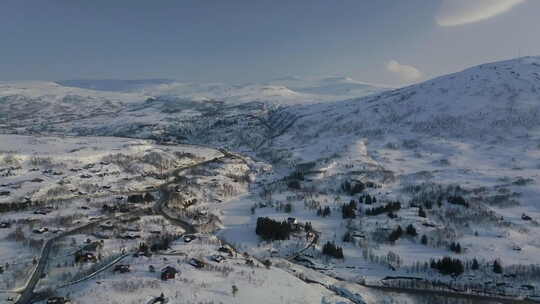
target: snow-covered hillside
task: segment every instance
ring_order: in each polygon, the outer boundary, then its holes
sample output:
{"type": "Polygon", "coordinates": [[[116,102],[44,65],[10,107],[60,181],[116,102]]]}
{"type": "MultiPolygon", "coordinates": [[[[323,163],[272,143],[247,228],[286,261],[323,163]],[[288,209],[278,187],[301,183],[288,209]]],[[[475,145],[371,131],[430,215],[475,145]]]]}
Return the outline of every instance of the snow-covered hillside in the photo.
{"type": "MultiPolygon", "coordinates": [[[[514,131],[524,134],[526,130],[538,126],[540,121],[538,117],[540,108],[540,57],[528,57],[518,59],[481,65],[461,72],[444,76],[411,86],[341,103],[327,104],[297,109],[300,114],[310,116],[319,122],[321,117],[325,117],[325,125],[318,124],[318,129],[310,128],[315,132],[324,129],[342,128],[365,133],[385,133],[389,130],[398,131],[404,128],[413,132],[436,136],[449,136],[474,138],[504,135],[514,131]]],[[[305,121],[310,121],[308,116],[305,121]]]]}
{"type": "MultiPolygon", "coordinates": [[[[466,249],[465,253],[453,254],[447,251],[446,245],[431,245],[429,250],[415,241],[400,241],[393,245],[384,245],[375,250],[378,254],[397,253],[404,265],[427,260],[435,256],[450,255],[466,259],[480,258],[489,261],[500,258],[505,264],[523,263],[539,263],[540,246],[535,237],[539,232],[536,220],[540,219],[540,206],[536,203],[540,192],[538,183],[540,148],[540,57],[527,57],[507,61],[485,64],[415,85],[370,96],[341,102],[292,107],[287,111],[299,119],[281,136],[269,141],[261,149],[265,155],[271,155],[293,168],[308,168],[309,175],[301,184],[302,188],[321,191],[317,200],[323,207],[337,198],[327,194],[338,190],[344,180],[374,181],[382,187],[371,192],[381,201],[409,201],[403,213],[395,219],[385,217],[362,217],[360,230],[375,232],[378,226],[393,227],[419,224],[426,220],[417,216],[418,201],[437,201],[446,195],[444,188],[459,185],[474,210],[444,206],[429,212],[427,226],[434,225],[435,229],[422,227],[419,233],[425,233],[430,241],[438,242],[442,230],[448,239],[459,241],[466,249]],[[459,216],[458,223],[448,219],[459,216]]],[[[299,218],[318,223],[309,212],[299,211],[294,215],[299,218]]],[[[326,221],[323,231],[340,231],[342,224],[329,225],[326,221]]],[[[343,202],[356,198],[346,196],[338,199],[343,202]]],[[[329,234],[328,239],[335,240],[335,235],[329,234]]]]}

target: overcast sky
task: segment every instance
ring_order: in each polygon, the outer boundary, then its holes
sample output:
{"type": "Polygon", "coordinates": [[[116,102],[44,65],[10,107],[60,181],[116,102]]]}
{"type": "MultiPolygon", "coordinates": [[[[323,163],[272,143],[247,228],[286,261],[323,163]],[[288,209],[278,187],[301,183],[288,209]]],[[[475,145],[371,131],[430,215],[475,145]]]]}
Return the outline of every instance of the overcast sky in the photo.
{"type": "Polygon", "coordinates": [[[413,82],[460,70],[468,66],[525,55],[540,55],[540,0],[259,0],[26,0],[1,0],[0,8],[0,80],[55,80],[89,78],[137,79],[148,78],[172,78],[184,81],[207,82],[258,82],[283,76],[348,76],[363,81],[396,85],[413,82]]]}

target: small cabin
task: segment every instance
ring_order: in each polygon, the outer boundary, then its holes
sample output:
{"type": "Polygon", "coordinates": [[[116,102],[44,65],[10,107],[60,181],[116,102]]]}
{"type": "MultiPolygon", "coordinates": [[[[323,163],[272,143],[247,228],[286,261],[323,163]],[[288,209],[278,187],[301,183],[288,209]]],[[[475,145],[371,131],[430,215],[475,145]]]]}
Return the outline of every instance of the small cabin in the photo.
{"type": "Polygon", "coordinates": [[[527,221],[531,221],[532,219],[531,217],[524,213],[523,213],[521,217],[521,219],[527,221]]]}
{"type": "Polygon", "coordinates": [[[296,218],[290,217],[287,220],[288,224],[293,225],[299,224],[298,223],[298,222],[296,218]]]}
{"type": "Polygon", "coordinates": [[[233,253],[232,249],[229,248],[225,246],[223,246],[218,249],[219,252],[225,253],[232,257],[233,255],[233,253]]]}
{"type": "Polygon", "coordinates": [[[96,262],[97,262],[97,257],[92,253],[79,250],[75,254],[75,262],[77,263],[96,262]]]}
{"type": "Polygon", "coordinates": [[[178,272],[175,268],[171,266],[166,266],[168,267],[163,268],[161,272],[161,279],[165,281],[167,280],[174,279],[175,279],[176,275],[178,272]]]}
{"type": "Polygon", "coordinates": [[[217,263],[220,263],[226,260],[222,255],[213,255],[212,257],[211,255],[211,260],[217,263]]]}

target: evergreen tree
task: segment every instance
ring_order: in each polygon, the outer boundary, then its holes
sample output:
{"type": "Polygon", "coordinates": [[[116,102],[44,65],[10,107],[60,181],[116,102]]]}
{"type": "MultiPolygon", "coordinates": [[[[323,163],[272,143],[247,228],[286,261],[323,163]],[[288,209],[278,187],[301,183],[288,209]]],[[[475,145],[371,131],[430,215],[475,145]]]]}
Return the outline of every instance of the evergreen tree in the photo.
{"type": "Polygon", "coordinates": [[[288,239],[292,231],[292,227],[287,222],[283,221],[282,222],[276,221],[266,217],[259,217],[257,220],[256,230],[256,234],[260,236],[264,240],[284,240],[288,239]]]}
{"type": "MultiPolygon", "coordinates": [[[[356,212],[354,206],[350,203],[348,204],[342,205],[342,215],[343,219],[352,218],[356,218],[356,212]]],[[[355,201],[350,201],[353,202],[355,201]]]]}
{"type": "Polygon", "coordinates": [[[394,202],[390,202],[382,206],[377,207],[373,208],[369,208],[365,210],[365,214],[369,216],[374,216],[379,215],[384,213],[393,212],[399,211],[401,208],[401,203],[398,201],[394,202]]]}
{"type": "Polygon", "coordinates": [[[402,235],[403,233],[403,231],[400,225],[396,229],[391,232],[388,238],[389,241],[393,243],[394,242],[398,240],[402,235]]]}
{"type": "Polygon", "coordinates": [[[343,251],[341,247],[335,245],[335,243],[329,241],[323,246],[323,250],[322,253],[329,256],[339,259],[343,259],[344,258],[343,251]]]}
{"type": "Polygon", "coordinates": [[[331,215],[331,210],[329,206],[326,206],[323,210],[323,216],[326,217],[331,215]]]}
{"type": "Polygon", "coordinates": [[[450,275],[457,276],[461,275],[464,271],[464,267],[462,262],[458,259],[454,259],[449,257],[445,257],[437,261],[431,260],[431,268],[437,269],[441,274],[446,275],[450,275]]]}
{"type": "Polygon", "coordinates": [[[493,263],[493,272],[499,274],[503,273],[503,269],[502,266],[498,260],[495,260],[493,263]]]}
{"type": "Polygon", "coordinates": [[[471,269],[474,270],[478,270],[479,268],[479,264],[476,258],[474,258],[472,262],[471,269]]]}
{"type": "Polygon", "coordinates": [[[428,241],[427,237],[426,235],[422,235],[421,239],[421,243],[424,245],[427,245],[428,241]]]}
{"type": "Polygon", "coordinates": [[[414,237],[416,237],[418,234],[415,228],[412,224],[409,224],[406,229],[406,233],[411,236],[414,237]]]}
{"type": "Polygon", "coordinates": [[[454,242],[450,244],[450,250],[454,252],[459,254],[462,251],[461,246],[459,243],[454,242]]]}
{"type": "Polygon", "coordinates": [[[287,213],[291,213],[293,208],[291,203],[287,203],[286,205],[285,203],[284,211],[287,213]]]}
{"type": "Polygon", "coordinates": [[[418,216],[421,217],[425,217],[423,218],[427,217],[426,212],[424,210],[422,206],[420,206],[418,212],[418,216]]]}
{"type": "Polygon", "coordinates": [[[365,200],[365,204],[369,205],[372,204],[372,199],[370,195],[366,195],[365,200]]]}

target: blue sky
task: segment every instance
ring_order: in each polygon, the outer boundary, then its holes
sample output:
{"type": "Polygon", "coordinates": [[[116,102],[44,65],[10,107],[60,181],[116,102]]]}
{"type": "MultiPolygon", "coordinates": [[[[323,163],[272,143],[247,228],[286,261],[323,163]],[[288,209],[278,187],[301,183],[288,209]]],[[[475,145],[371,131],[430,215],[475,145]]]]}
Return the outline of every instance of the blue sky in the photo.
{"type": "Polygon", "coordinates": [[[369,82],[398,85],[413,82],[459,70],[471,65],[525,55],[540,55],[540,17],[540,1],[534,0],[312,0],[277,0],[158,0],[3,0],[0,6],[0,80],[51,80],[89,78],[139,79],[146,78],[172,78],[184,81],[207,82],[258,82],[284,76],[319,76],[342,75],[369,82]]]}

